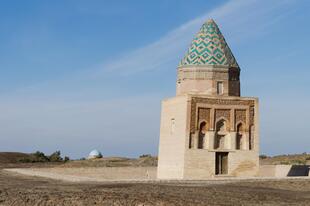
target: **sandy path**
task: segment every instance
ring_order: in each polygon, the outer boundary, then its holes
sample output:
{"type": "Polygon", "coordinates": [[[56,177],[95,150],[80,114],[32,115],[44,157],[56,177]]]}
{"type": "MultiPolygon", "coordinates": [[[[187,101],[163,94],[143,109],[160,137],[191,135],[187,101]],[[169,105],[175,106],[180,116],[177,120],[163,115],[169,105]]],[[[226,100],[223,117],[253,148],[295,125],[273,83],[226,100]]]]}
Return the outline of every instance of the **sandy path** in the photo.
{"type": "Polygon", "coordinates": [[[284,177],[286,178],[273,177],[222,177],[214,179],[200,180],[156,180],[156,167],[128,167],[104,168],[106,167],[99,168],[95,167],[81,168],[57,168],[23,168],[5,169],[5,171],[26,175],[38,177],[41,177],[59,180],[73,182],[116,182],[125,183],[129,182],[142,183],[150,183],[154,182],[163,183],[175,183],[214,184],[231,183],[243,181],[266,181],[289,180],[310,180],[310,177],[284,177]]]}
{"type": "Polygon", "coordinates": [[[26,175],[41,177],[73,182],[102,182],[109,181],[107,182],[114,181],[120,182],[129,181],[148,181],[156,179],[156,167],[105,167],[97,168],[99,167],[76,168],[64,168],[57,167],[53,168],[24,168],[4,169],[4,170],[21,174],[26,175]]]}

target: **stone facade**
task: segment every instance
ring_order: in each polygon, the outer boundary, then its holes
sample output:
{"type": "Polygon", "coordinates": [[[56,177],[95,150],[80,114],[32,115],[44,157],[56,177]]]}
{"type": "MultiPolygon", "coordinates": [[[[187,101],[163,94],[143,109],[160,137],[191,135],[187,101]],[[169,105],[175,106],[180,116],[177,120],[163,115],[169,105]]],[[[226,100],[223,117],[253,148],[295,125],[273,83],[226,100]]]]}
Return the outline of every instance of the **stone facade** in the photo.
{"type": "Polygon", "coordinates": [[[159,158],[157,175],[158,179],[204,179],[219,176],[257,176],[259,169],[259,125],[258,98],[240,97],[240,69],[227,44],[214,21],[209,19],[202,27],[194,39],[190,48],[178,67],[177,88],[176,97],[163,100],[162,105],[159,152],[159,158]]]}
{"type": "Polygon", "coordinates": [[[217,83],[219,82],[223,83],[223,95],[240,96],[240,87],[239,74],[240,72],[238,68],[229,68],[228,66],[220,65],[208,65],[204,66],[200,65],[195,65],[191,66],[187,65],[188,66],[178,67],[178,78],[176,87],[177,89],[177,95],[180,95],[189,93],[193,93],[211,95],[217,95],[217,83]]]}

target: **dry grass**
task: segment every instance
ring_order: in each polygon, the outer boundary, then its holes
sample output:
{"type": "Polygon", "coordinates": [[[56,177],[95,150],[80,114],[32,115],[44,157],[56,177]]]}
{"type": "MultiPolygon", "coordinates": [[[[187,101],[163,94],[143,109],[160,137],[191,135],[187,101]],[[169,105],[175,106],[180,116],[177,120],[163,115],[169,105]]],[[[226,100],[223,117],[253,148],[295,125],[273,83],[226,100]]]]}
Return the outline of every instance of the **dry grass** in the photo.
{"type": "Polygon", "coordinates": [[[264,159],[260,159],[260,164],[263,165],[268,165],[273,164],[271,165],[280,164],[284,164],[297,165],[301,165],[310,164],[310,154],[302,153],[304,154],[297,154],[283,155],[279,155],[271,157],[268,157],[264,159]]]}
{"type": "MultiPolygon", "coordinates": [[[[193,183],[189,184],[185,183],[112,183],[68,183],[55,180],[26,176],[18,175],[0,170],[0,205],[32,205],[104,205],[140,205],[148,206],[155,205],[161,206],[186,205],[286,205],[309,205],[310,199],[310,179],[303,179],[256,181],[247,181],[219,184],[193,183]]],[[[146,157],[134,159],[114,157],[95,160],[81,160],[58,164],[44,163],[26,164],[18,163],[17,160],[28,154],[16,153],[0,153],[0,167],[4,168],[11,167],[49,167],[53,166],[69,168],[80,167],[87,169],[87,167],[111,167],[134,166],[157,166],[157,158],[151,157],[146,157]]],[[[306,159],[309,155],[282,155],[271,158],[264,159],[264,163],[275,164],[282,161],[290,161],[298,159],[306,159]]]]}
{"type": "MultiPolygon", "coordinates": [[[[65,164],[61,163],[51,164],[50,162],[44,165],[57,165],[61,167],[111,167],[144,166],[157,166],[157,157],[145,156],[137,159],[133,158],[115,157],[105,157],[100,159],[88,160],[73,160],[66,163],[65,164]]],[[[310,164],[310,154],[304,154],[279,155],[271,157],[267,157],[264,159],[260,159],[260,165],[281,164],[291,164],[295,165],[306,164],[310,164]]],[[[20,159],[29,157],[31,155],[29,154],[14,152],[0,152],[0,167],[14,167],[14,164],[19,162],[20,159]]],[[[26,163],[24,164],[30,166],[35,165],[41,166],[43,164],[37,164],[26,163]]]]}
{"type": "Polygon", "coordinates": [[[144,157],[136,159],[125,158],[121,157],[108,157],[104,158],[88,160],[77,160],[66,162],[68,163],[59,166],[63,167],[130,167],[157,166],[157,158],[155,157],[144,157]]]}

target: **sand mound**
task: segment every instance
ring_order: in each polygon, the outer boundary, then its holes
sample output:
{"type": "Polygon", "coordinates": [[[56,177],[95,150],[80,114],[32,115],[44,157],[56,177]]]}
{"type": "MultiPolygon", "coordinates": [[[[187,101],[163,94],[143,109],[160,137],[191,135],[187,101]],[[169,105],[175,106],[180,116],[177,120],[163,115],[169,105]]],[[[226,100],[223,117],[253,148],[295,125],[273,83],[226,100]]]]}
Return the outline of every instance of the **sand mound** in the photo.
{"type": "Polygon", "coordinates": [[[18,163],[20,159],[29,157],[30,155],[30,154],[15,152],[0,152],[0,164],[14,163],[18,163]]]}

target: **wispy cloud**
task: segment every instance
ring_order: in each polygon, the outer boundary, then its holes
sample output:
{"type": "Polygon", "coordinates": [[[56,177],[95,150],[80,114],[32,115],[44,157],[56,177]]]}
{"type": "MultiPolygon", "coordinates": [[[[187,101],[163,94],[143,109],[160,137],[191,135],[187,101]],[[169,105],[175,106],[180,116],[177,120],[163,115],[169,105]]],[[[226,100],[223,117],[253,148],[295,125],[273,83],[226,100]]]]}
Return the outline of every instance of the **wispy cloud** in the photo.
{"type": "Polygon", "coordinates": [[[268,1],[268,7],[266,7],[266,1],[250,0],[231,0],[221,6],[210,11],[201,16],[183,24],[158,40],[148,45],[128,53],[124,54],[119,58],[112,62],[107,62],[98,66],[99,72],[95,72],[95,76],[103,73],[116,71],[121,74],[130,74],[138,72],[152,70],[161,68],[169,62],[177,62],[185,52],[194,34],[205,21],[210,18],[215,19],[222,28],[226,28],[222,31],[230,35],[227,35],[229,42],[233,44],[239,41],[247,41],[251,37],[262,35],[268,31],[286,12],[283,12],[293,1],[268,1]]]}
{"type": "Polygon", "coordinates": [[[214,18],[221,28],[229,44],[233,47],[241,42],[245,42],[266,34],[278,20],[293,1],[232,0],[208,12],[203,15],[181,25],[156,41],[116,58],[111,62],[98,63],[97,67],[85,70],[85,73],[68,76],[60,80],[54,80],[22,89],[16,94],[11,94],[10,98],[2,97],[0,103],[0,133],[1,141],[0,150],[19,150],[28,152],[38,149],[50,152],[56,149],[61,149],[71,156],[80,157],[87,151],[98,145],[103,152],[110,155],[115,151],[120,155],[136,155],[140,153],[150,151],[155,154],[157,149],[159,126],[160,103],[161,95],[155,95],[125,98],[114,100],[95,100],[91,98],[85,98],[81,93],[95,90],[94,95],[101,96],[104,89],[113,90],[113,84],[105,85],[98,89],[98,85],[89,85],[84,82],[96,81],[101,82],[103,77],[116,74],[131,75],[148,71],[174,69],[167,66],[172,63],[176,66],[189,45],[191,40],[203,22],[210,18],[214,18]],[[65,96],[82,95],[81,99],[72,101],[65,98],[58,98],[53,95],[65,92],[65,96]],[[43,94],[47,97],[39,100],[35,97],[43,94]],[[91,88],[82,91],[77,89],[82,86],[91,88]]]}
{"type": "Polygon", "coordinates": [[[171,65],[177,66],[178,62],[185,53],[194,35],[205,21],[210,18],[214,18],[219,25],[233,51],[236,46],[240,43],[251,41],[260,36],[272,31],[272,26],[288,14],[287,10],[294,1],[288,0],[279,1],[275,0],[268,1],[268,6],[266,6],[266,1],[254,0],[231,0],[226,3],[188,22],[186,22],[171,31],[154,42],[152,42],[145,46],[119,55],[109,61],[98,62],[96,66],[92,66],[76,73],[72,73],[64,77],[39,83],[18,89],[18,93],[35,93],[44,90],[50,90],[50,88],[58,88],[62,87],[62,91],[66,91],[69,83],[70,83],[69,91],[73,85],[82,85],[88,81],[101,81],[104,76],[122,75],[126,76],[148,71],[159,70],[172,70],[171,65]]]}

